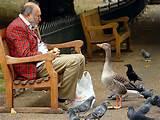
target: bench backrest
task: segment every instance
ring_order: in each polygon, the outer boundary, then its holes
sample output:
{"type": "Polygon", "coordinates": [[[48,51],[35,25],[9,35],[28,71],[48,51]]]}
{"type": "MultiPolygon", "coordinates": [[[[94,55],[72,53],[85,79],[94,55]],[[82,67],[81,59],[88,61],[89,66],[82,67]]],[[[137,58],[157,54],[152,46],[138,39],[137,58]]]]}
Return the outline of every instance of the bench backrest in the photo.
{"type": "Polygon", "coordinates": [[[6,56],[9,55],[8,47],[6,41],[5,42],[6,34],[6,29],[4,28],[5,29],[0,29],[0,61],[1,67],[3,74],[4,78],[6,81],[6,82],[14,79],[14,71],[12,65],[8,65],[7,62],[6,56]]]}
{"type": "Polygon", "coordinates": [[[101,29],[94,31],[88,31],[88,27],[91,26],[101,26],[100,16],[99,15],[97,7],[96,9],[91,10],[84,12],[80,15],[83,28],[85,35],[86,36],[90,37],[88,38],[86,37],[88,42],[88,39],[91,43],[93,40],[93,43],[95,39],[96,41],[102,38],[103,36],[104,38],[104,31],[101,29]]]}

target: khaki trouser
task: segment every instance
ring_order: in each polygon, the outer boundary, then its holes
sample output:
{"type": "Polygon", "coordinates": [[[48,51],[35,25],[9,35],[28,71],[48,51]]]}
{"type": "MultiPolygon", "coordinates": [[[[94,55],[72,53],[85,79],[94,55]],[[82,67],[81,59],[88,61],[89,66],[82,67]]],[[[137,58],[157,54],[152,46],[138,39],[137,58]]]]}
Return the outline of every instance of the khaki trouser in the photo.
{"type": "MultiPolygon", "coordinates": [[[[59,98],[64,99],[74,99],[75,97],[77,81],[81,78],[84,70],[85,63],[85,59],[83,55],[81,54],[62,54],[54,60],[53,61],[53,66],[56,71],[61,75],[59,79],[60,84],[59,91],[59,98]]],[[[38,66],[38,76],[40,77],[45,76],[49,75],[48,74],[44,65],[43,63],[39,68],[38,66]]]]}

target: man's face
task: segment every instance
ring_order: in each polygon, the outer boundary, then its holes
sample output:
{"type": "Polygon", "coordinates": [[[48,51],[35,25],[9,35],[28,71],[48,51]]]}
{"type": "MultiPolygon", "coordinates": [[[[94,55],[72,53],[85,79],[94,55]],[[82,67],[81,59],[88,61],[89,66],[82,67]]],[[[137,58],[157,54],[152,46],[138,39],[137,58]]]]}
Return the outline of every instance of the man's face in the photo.
{"type": "Polygon", "coordinates": [[[29,21],[33,26],[38,25],[40,23],[41,19],[41,11],[39,7],[37,6],[35,6],[30,16],[29,21]]]}

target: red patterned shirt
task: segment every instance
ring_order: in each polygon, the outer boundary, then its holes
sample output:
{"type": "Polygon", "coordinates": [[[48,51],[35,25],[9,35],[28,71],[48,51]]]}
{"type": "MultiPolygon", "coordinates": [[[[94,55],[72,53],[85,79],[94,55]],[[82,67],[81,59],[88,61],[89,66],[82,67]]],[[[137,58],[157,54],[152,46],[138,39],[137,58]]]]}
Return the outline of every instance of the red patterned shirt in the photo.
{"type": "MultiPolygon", "coordinates": [[[[33,56],[39,54],[38,51],[38,43],[36,34],[32,31],[29,28],[23,21],[23,20],[18,17],[7,27],[6,35],[7,33],[6,39],[9,50],[11,56],[16,57],[24,57],[33,56]]],[[[36,70],[37,72],[36,66],[36,62],[34,63],[30,63],[14,64],[13,66],[15,73],[16,78],[14,79],[28,80],[35,79],[36,77],[36,70]]]]}

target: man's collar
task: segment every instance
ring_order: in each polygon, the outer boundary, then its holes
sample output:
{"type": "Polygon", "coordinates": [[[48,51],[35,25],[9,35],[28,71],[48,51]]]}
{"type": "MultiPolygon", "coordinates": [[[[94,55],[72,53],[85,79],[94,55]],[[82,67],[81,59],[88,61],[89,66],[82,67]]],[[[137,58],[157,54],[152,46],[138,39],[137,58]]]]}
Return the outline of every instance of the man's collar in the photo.
{"type": "Polygon", "coordinates": [[[30,29],[32,30],[32,26],[30,22],[21,14],[19,14],[20,19],[26,24],[29,28],[30,29]]]}
{"type": "Polygon", "coordinates": [[[19,14],[19,16],[24,23],[28,26],[31,25],[29,21],[21,14],[19,14]]]}

